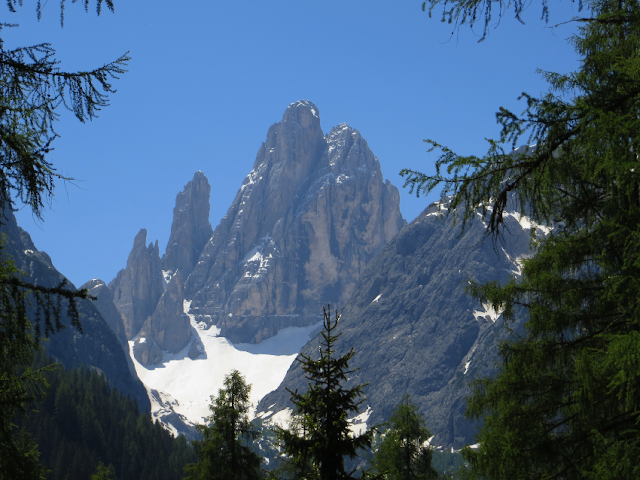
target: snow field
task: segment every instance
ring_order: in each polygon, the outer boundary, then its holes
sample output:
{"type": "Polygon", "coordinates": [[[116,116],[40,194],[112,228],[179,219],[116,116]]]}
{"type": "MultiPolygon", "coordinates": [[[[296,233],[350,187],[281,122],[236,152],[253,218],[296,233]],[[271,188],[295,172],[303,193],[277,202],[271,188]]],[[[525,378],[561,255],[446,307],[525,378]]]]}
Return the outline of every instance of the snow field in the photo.
{"type": "Polygon", "coordinates": [[[216,326],[206,329],[203,323],[196,323],[193,315],[188,314],[190,302],[185,302],[185,311],[190,317],[192,332],[192,339],[186,347],[177,354],[163,353],[163,363],[148,368],[140,364],[133,355],[133,345],[135,340],[129,342],[130,354],[139,377],[148,391],[157,390],[162,399],[152,399],[152,413],[173,410],[195,424],[200,423],[209,415],[210,396],[218,394],[218,390],[222,388],[225,375],[236,369],[245,377],[246,382],[252,386],[250,397],[250,401],[255,407],[261,398],[278,387],[283,380],[287,371],[301,349],[317,326],[283,329],[275,336],[257,345],[245,344],[234,345],[223,337],[218,336],[220,330],[216,326]],[[192,343],[197,339],[202,343],[206,354],[194,360],[187,356],[192,343]]]}

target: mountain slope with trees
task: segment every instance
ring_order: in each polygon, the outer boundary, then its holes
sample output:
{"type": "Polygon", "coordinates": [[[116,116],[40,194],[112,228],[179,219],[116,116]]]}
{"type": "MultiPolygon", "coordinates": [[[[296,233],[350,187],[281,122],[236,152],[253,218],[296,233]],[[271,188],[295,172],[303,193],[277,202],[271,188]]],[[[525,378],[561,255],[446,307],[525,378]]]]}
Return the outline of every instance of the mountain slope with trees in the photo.
{"type": "MultiPolygon", "coordinates": [[[[181,478],[184,466],[195,459],[194,451],[183,436],[175,438],[157,422],[153,423],[149,414],[140,410],[136,402],[110,386],[108,381],[98,369],[78,368],[68,371],[59,366],[45,375],[49,385],[43,402],[27,413],[26,418],[17,420],[18,427],[27,429],[38,447],[42,464],[51,471],[48,480],[61,480],[70,478],[87,479],[95,472],[100,462],[107,466],[112,465],[118,480],[177,480],[181,478]]],[[[31,368],[40,368],[50,364],[51,360],[41,350],[31,368]]]]}
{"type": "MultiPolygon", "coordinates": [[[[0,226],[4,223],[14,204],[29,206],[34,216],[41,218],[45,203],[54,193],[55,182],[71,180],[59,174],[46,157],[57,134],[53,126],[59,115],[56,109],[62,105],[72,111],[81,122],[93,119],[100,108],[108,105],[108,97],[115,91],[109,82],[122,73],[129,58],[125,55],[113,62],[92,70],[73,72],[60,71],[53,47],[46,43],[7,50],[0,36],[0,213],[0,226]]],[[[25,434],[15,438],[12,429],[12,420],[16,413],[22,413],[29,403],[42,397],[43,371],[30,370],[27,366],[42,338],[61,331],[68,325],[82,332],[78,301],[89,297],[86,291],[68,288],[65,279],[51,286],[39,284],[31,279],[25,280],[5,251],[0,253],[0,347],[1,351],[0,384],[0,474],[13,480],[43,478],[43,472],[39,465],[37,449],[25,434]],[[65,310],[68,322],[65,326],[62,314],[65,310]]],[[[22,6],[22,1],[10,0],[6,4],[11,12],[22,6]]],[[[35,263],[48,269],[46,257],[40,256],[35,263]]],[[[3,29],[18,27],[5,22],[0,25],[0,35],[3,29]]],[[[64,2],[61,2],[61,21],[64,22],[64,2]]],[[[106,0],[107,7],[113,11],[112,0],[106,0]]],[[[43,12],[40,1],[37,5],[38,16],[43,12]]],[[[99,14],[103,0],[97,0],[99,14]]]]}
{"type": "MultiPolygon", "coordinates": [[[[499,283],[478,282],[469,289],[475,297],[503,311],[510,324],[527,319],[521,336],[501,345],[498,376],[485,376],[474,384],[466,415],[483,420],[479,451],[466,450],[473,478],[598,478],[635,479],[640,473],[640,372],[638,362],[640,347],[640,262],[640,165],[638,153],[640,146],[640,5],[636,0],[624,1],[594,0],[580,3],[581,14],[572,20],[582,25],[571,40],[581,61],[579,70],[568,74],[544,73],[551,87],[548,94],[539,98],[524,94],[528,106],[520,116],[503,109],[496,116],[503,129],[485,157],[463,157],[433,142],[443,153],[437,162],[438,174],[431,177],[408,171],[408,183],[427,191],[444,184],[443,196],[453,195],[452,204],[460,206],[465,220],[475,216],[477,204],[488,221],[488,231],[497,242],[504,237],[506,199],[515,196],[519,210],[537,221],[553,222],[554,230],[537,247],[534,257],[524,261],[521,278],[499,283]],[[506,156],[503,147],[525,137],[538,147],[524,155],[506,156]]],[[[455,0],[449,4],[443,15],[460,24],[484,16],[488,26],[492,2],[484,0],[465,2],[455,0]]],[[[517,18],[525,3],[516,1],[513,5],[517,18]]]]}
{"type": "MultiPolygon", "coordinates": [[[[372,259],[364,270],[349,302],[342,310],[341,328],[343,333],[336,353],[343,354],[353,347],[356,353],[352,361],[361,368],[349,378],[347,385],[369,384],[365,389],[366,403],[371,409],[367,425],[379,424],[388,420],[394,408],[408,393],[434,435],[433,444],[460,449],[465,443],[472,443],[476,426],[464,418],[465,396],[469,394],[468,383],[474,378],[491,374],[499,343],[507,334],[501,315],[464,293],[469,281],[506,281],[519,273],[521,259],[531,254],[529,246],[532,229],[540,236],[545,232],[517,214],[504,217],[510,233],[497,250],[485,238],[485,227],[479,217],[464,230],[449,216],[445,216],[447,205],[432,205],[407,226],[372,259]]],[[[287,390],[305,389],[306,383],[302,370],[297,362],[292,365],[280,387],[263,398],[257,409],[265,418],[291,407],[287,390]]],[[[302,353],[315,358],[321,338],[317,337],[304,347],[302,353]]]]}

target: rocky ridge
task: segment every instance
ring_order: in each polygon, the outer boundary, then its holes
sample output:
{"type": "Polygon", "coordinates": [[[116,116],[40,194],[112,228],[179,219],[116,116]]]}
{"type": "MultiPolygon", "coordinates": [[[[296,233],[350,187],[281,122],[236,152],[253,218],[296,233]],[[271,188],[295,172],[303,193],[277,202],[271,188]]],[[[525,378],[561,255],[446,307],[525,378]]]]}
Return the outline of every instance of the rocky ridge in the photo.
{"type": "MultiPolygon", "coordinates": [[[[307,100],[291,104],[285,111],[282,121],[272,126],[258,153],[252,170],[243,182],[227,214],[213,232],[208,219],[210,186],[203,173],[198,171],[177,197],[170,237],[166,252],[160,260],[157,243],[146,246],[146,230],[142,229],[136,237],[125,269],[109,284],[115,307],[120,312],[127,340],[135,340],[134,353],[139,362],[147,366],[162,362],[162,351],[175,352],[186,346],[191,338],[189,327],[177,300],[168,312],[158,310],[178,274],[182,280],[181,301],[188,301],[196,322],[218,327],[221,335],[236,343],[259,343],[287,327],[317,324],[323,302],[345,303],[366,263],[406,224],[400,213],[398,191],[391,183],[383,181],[379,163],[358,131],[344,124],[336,127],[326,136],[322,133],[318,108],[307,100]],[[163,281],[168,291],[162,294],[163,281]]],[[[202,354],[195,341],[190,356],[202,354]]]]}
{"type": "MultiPolygon", "coordinates": [[[[97,369],[107,377],[111,386],[135,398],[142,411],[150,411],[150,403],[145,388],[136,375],[128,355],[124,354],[121,342],[124,338],[122,326],[118,324],[119,316],[110,317],[107,322],[94,303],[90,300],[79,300],[77,305],[83,332],[71,326],[71,322],[66,313],[66,301],[62,301],[61,323],[67,327],[52,336],[43,344],[49,356],[69,370],[82,365],[97,369]]],[[[25,273],[24,280],[33,284],[48,287],[57,287],[66,278],[55,268],[49,255],[37,249],[28,233],[19,227],[12,212],[5,208],[1,215],[0,233],[7,235],[2,254],[10,255],[18,268],[25,273]]],[[[32,322],[36,321],[34,312],[30,310],[29,315],[32,322]]],[[[91,286],[101,286],[104,282],[94,281],[91,286]]],[[[73,284],[67,282],[67,289],[75,290],[73,284]]],[[[106,311],[111,301],[107,294],[106,311]]],[[[98,288],[102,300],[104,291],[98,288]]],[[[95,289],[90,289],[90,294],[97,293],[95,289]]]]}
{"type": "MultiPolygon", "coordinates": [[[[176,197],[171,233],[165,254],[160,259],[158,243],[146,245],[147,232],[144,228],[137,234],[125,269],[121,270],[109,285],[113,305],[120,315],[127,340],[134,341],[132,349],[136,359],[145,366],[155,365],[162,362],[163,352],[176,353],[189,343],[192,335],[189,320],[184,311],[183,283],[196,263],[203,246],[210,237],[212,229],[208,219],[210,186],[204,174],[198,170],[193,178],[176,197]]],[[[192,357],[197,357],[197,342],[194,342],[192,357]]],[[[105,316],[110,309],[108,305],[104,307],[105,316]]],[[[125,351],[129,354],[129,346],[125,345],[125,351]]]]}
{"type": "Polygon", "coordinates": [[[135,237],[132,250],[128,258],[126,268],[120,271],[114,280],[109,283],[109,288],[113,296],[113,303],[121,316],[127,339],[131,340],[136,336],[147,319],[154,311],[158,302],[164,291],[164,281],[161,270],[158,243],[146,245],[147,230],[143,228],[135,237]]]}
{"type": "MultiPolygon", "coordinates": [[[[373,425],[386,421],[395,405],[408,393],[426,419],[436,445],[459,448],[467,443],[473,444],[477,426],[463,417],[465,398],[470,392],[469,380],[492,375],[499,341],[509,335],[501,315],[487,305],[481,305],[464,292],[470,279],[482,283],[493,281],[505,282],[512,276],[520,276],[520,261],[530,254],[531,229],[541,236],[545,231],[514,212],[507,215],[506,225],[509,232],[500,245],[485,239],[485,225],[479,215],[462,233],[460,222],[454,223],[454,215],[446,215],[446,206],[432,205],[406,227],[369,263],[359,279],[349,303],[340,311],[342,335],[338,343],[338,354],[344,354],[352,347],[357,351],[350,365],[361,369],[349,379],[348,386],[367,383],[365,408],[370,408],[366,424],[373,425]]],[[[294,362],[279,388],[262,399],[257,409],[262,418],[281,417],[291,406],[287,389],[305,391],[307,382],[298,362],[294,362]]],[[[320,338],[315,338],[301,351],[306,355],[316,356],[320,338]]],[[[517,332],[521,320],[509,325],[517,332]]]]}
{"type": "Polygon", "coordinates": [[[193,270],[204,247],[211,237],[213,232],[209,219],[210,206],[209,201],[211,188],[203,172],[197,171],[193,178],[177,196],[173,216],[171,232],[166,251],[161,260],[161,266],[165,279],[170,278],[175,272],[179,271],[185,280],[193,270]]]}
{"type": "Polygon", "coordinates": [[[152,365],[162,362],[162,351],[177,353],[187,345],[191,339],[191,327],[189,318],[184,312],[184,302],[182,288],[182,276],[178,270],[173,276],[158,303],[154,312],[147,320],[139,332],[134,344],[134,356],[142,365],[152,365]]]}
{"type": "Polygon", "coordinates": [[[405,224],[399,209],[399,193],[393,185],[383,180],[378,161],[359,132],[344,124],[334,128],[326,137],[321,130],[318,108],[308,100],[290,104],[281,121],[270,128],[265,142],[259,150],[252,170],[246,178],[228,211],[205,246],[198,262],[185,285],[186,297],[192,299],[190,312],[199,320],[219,327],[222,335],[234,342],[257,343],[276,334],[281,328],[314,324],[319,320],[318,313],[325,302],[344,304],[351,294],[356,281],[367,263],[405,224]]]}

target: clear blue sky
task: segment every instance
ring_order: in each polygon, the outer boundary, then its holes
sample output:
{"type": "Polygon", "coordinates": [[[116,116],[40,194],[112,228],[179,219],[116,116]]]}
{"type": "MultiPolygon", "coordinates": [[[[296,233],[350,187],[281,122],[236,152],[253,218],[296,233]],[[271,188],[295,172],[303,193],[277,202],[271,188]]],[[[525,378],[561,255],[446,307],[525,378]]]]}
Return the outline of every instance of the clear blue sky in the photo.
{"type": "MultiPolygon", "coordinates": [[[[67,2],[65,28],[60,28],[58,0],[46,2],[42,21],[36,21],[35,1],[27,0],[16,15],[3,8],[2,21],[21,24],[19,28],[3,30],[5,49],[49,41],[57,50],[62,69],[88,71],[131,51],[130,70],[115,83],[118,92],[111,97],[111,104],[92,122],[83,125],[67,112],[63,112],[56,128],[61,136],[49,158],[62,174],[78,179],[74,184],[59,183],[51,206],[45,213],[45,222],[34,222],[26,208],[18,214],[18,221],[32,236],[38,248],[50,254],[57,268],[78,286],[93,277],[109,281],[124,267],[136,233],[144,226],[149,232],[148,241],[159,240],[162,255],[168,240],[175,197],[197,170],[203,170],[211,185],[211,223],[215,229],[252,165],[269,126],[279,121],[289,103],[305,98],[317,104],[325,133],[342,121],[359,130],[380,161],[384,176],[401,189],[400,169],[404,167],[431,171],[435,156],[426,153],[425,138],[435,139],[462,154],[483,154],[486,150],[485,138],[499,135],[494,113],[502,105],[519,113],[525,106],[516,100],[522,91],[535,95],[547,90],[536,69],[569,72],[578,65],[574,51],[565,41],[576,28],[570,24],[553,29],[548,27],[578,15],[576,3],[552,1],[549,25],[540,20],[541,4],[534,0],[525,15],[526,26],[517,22],[510,11],[482,44],[477,42],[482,32],[464,27],[452,36],[452,27],[421,12],[421,1],[329,0],[314,2],[299,0],[255,2],[114,0],[116,11],[95,15],[95,1],[86,14],[81,4],[67,2]]],[[[401,210],[409,222],[435,198],[414,198],[401,191],[401,210]]]]}

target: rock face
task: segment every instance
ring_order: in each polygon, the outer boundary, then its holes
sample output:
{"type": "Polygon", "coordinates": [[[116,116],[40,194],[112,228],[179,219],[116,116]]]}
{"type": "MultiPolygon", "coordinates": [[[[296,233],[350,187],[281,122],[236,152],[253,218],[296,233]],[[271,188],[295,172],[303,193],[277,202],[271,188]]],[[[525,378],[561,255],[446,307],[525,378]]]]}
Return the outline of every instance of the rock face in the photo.
{"type": "Polygon", "coordinates": [[[115,307],[112,294],[105,282],[99,279],[94,279],[80,286],[81,289],[87,289],[91,295],[97,298],[93,303],[111,329],[116,335],[125,354],[128,366],[132,376],[137,378],[137,374],[129,353],[129,348],[122,318],[120,314],[115,307]]]}
{"type": "Polygon", "coordinates": [[[193,178],[177,196],[170,236],[166,251],[162,258],[161,263],[162,270],[166,272],[165,278],[179,271],[185,280],[192,271],[205,245],[211,237],[213,231],[209,221],[209,213],[210,209],[209,198],[211,189],[207,179],[202,172],[198,171],[193,178]]]}
{"type": "Polygon", "coordinates": [[[134,355],[137,361],[143,365],[147,366],[156,365],[162,362],[163,358],[163,353],[154,341],[147,341],[147,337],[141,337],[136,339],[133,346],[134,355]]]}
{"type": "MultiPolygon", "coordinates": [[[[210,239],[212,231],[208,218],[210,187],[205,175],[200,170],[177,196],[171,233],[166,252],[160,260],[158,243],[146,245],[147,230],[143,229],[137,235],[125,269],[121,270],[109,286],[112,296],[112,303],[119,314],[127,341],[135,339],[133,350],[136,359],[143,365],[149,366],[162,362],[163,350],[175,354],[187,345],[191,337],[191,328],[188,317],[183,313],[183,283],[194,267],[205,243],[210,239]]],[[[105,304],[103,311],[105,315],[111,307],[105,304]]],[[[123,346],[128,352],[128,344],[123,346]]]]}
{"type": "Polygon", "coordinates": [[[139,332],[139,337],[134,345],[134,355],[139,362],[144,365],[158,364],[162,359],[161,350],[171,353],[177,353],[187,345],[191,338],[191,327],[189,318],[183,311],[182,277],[179,270],[171,279],[165,291],[162,295],[154,312],[147,320],[139,332]]]}
{"type": "MultiPolygon", "coordinates": [[[[150,411],[150,402],[145,388],[135,374],[132,375],[128,365],[128,356],[124,353],[115,331],[120,328],[115,324],[108,324],[91,300],[79,300],[78,307],[83,334],[74,328],[66,314],[66,302],[62,302],[61,323],[67,327],[57,334],[51,335],[49,341],[43,343],[49,355],[68,369],[82,365],[98,368],[105,374],[112,386],[136,399],[141,410],[150,411]]],[[[2,223],[0,233],[7,235],[4,253],[12,256],[17,268],[25,272],[24,280],[31,283],[48,287],[58,286],[65,278],[54,266],[49,256],[35,247],[28,233],[18,226],[12,212],[6,208],[2,214],[2,223]]],[[[32,311],[28,314],[34,322],[35,317],[32,311]]],[[[68,288],[75,291],[75,286],[69,283],[68,288]]]]}
{"type": "Polygon", "coordinates": [[[80,286],[81,289],[87,289],[91,295],[97,298],[94,302],[95,305],[124,348],[127,348],[127,339],[124,326],[121,315],[115,307],[112,294],[105,282],[99,279],[94,279],[80,286]]]}
{"type": "MultiPolygon", "coordinates": [[[[510,214],[506,220],[509,232],[502,243],[494,246],[490,240],[483,241],[485,228],[478,217],[462,234],[460,224],[454,224],[451,215],[443,217],[436,206],[432,206],[406,227],[371,261],[361,276],[348,305],[340,310],[342,335],[337,345],[339,354],[345,354],[352,346],[357,352],[349,366],[361,368],[349,381],[347,385],[370,383],[366,388],[367,404],[373,409],[366,424],[373,425],[388,420],[392,409],[407,393],[417,405],[435,439],[435,445],[459,448],[466,443],[474,443],[473,436],[477,426],[464,419],[465,396],[470,393],[468,386],[470,380],[491,375],[499,341],[509,334],[500,315],[465,294],[465,287],[470,279],[483,283],[495,280],[505,282],[513,275],[520,275],[520,259],[529,255],[530,228],[537,228],[516,214],[510,214]]],[[[287,389],[305,391],[308,386],[299,363],[294,361],[282,385],[259,403],[258,412],[277,412],[291,406],[287,389]]],[[[319,341],[316,337],[301,352],[316,357],[319,341]]],[[[517,331],[521,322],[509,325],[517,331]]]]}
{"type": "Polygon", "coordinates": [[[116,308],[121,315],[127,339],[131,340],[137,335],[140,329],[149,316],[152,315],[164,290],[164,282],[161,270],[158,243],[146,245],[147,230],[142,228],[135,238],[133,248],[128,259],[126,268],[120,271],[114,280],[109,284],[109,288],[113,294],[113,301],[116,308]]]}
{"type": "Polygon", "coordinates": [[[383,180],[378,161],[359,132],[344,124],[334,128],[326,137],[321,130],[318,108],[307,100],[289,105],[281,121],[269,129],[266,141],[259,150],[253,169],[245,179],[233,203],[205,246],[185,286],[186,297],[192,300],[190,313],[195,315],[197,320],[218,326],[222,335],[234,342],[257,343],[272,336],[283,327],[309,325],[317,322],[321,306],[328,302],[343,306],[351,295],[356,281],[367,263],[406,223],[400,214],[398,189],[383,180]]]}

